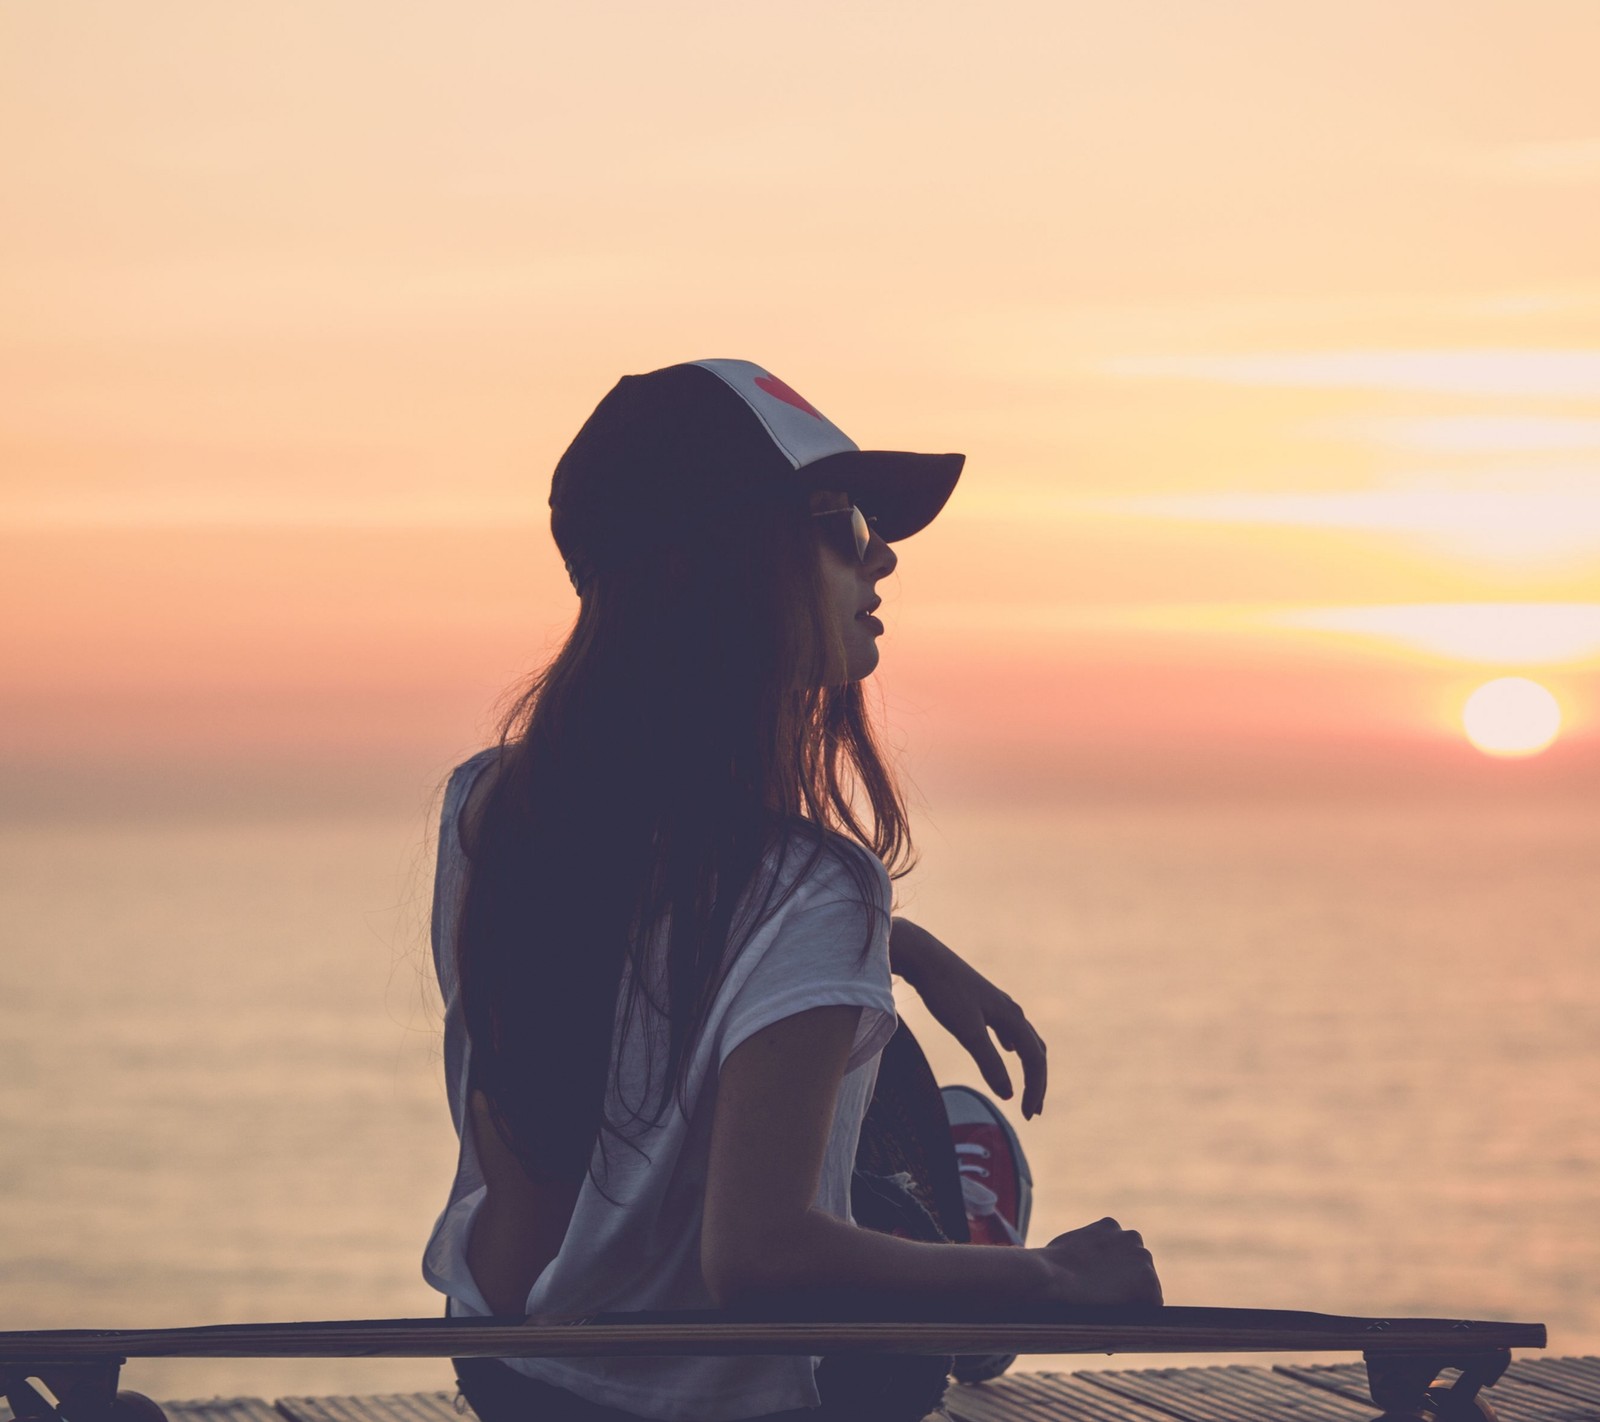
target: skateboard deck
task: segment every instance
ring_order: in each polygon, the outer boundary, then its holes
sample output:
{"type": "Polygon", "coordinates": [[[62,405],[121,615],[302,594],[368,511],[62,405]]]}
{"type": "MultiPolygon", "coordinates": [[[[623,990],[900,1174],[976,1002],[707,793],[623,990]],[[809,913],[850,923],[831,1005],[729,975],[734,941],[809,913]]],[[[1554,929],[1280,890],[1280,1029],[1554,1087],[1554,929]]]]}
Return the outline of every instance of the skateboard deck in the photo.
{"type": "Polygon", "coordinates": [[[151,1422],[161,1414],[150,1400],[116,1389],[117,1370],[127,1359],[154,1357],[589,1357],[616,1355],[838,1354],[852,1352],[949,1354],[1006,1353],[1360,1352],[1366,1359],[1373,1401],[1389,1416],[1493,1417],[1479,1392],[1505,1372],[1512,1348],[1544,1348],[1547,1331],[1539,1324],[1444,1319],[1354,1317],[1295,1311],[1195,1307],[979,1309],[931,1308],[908,1302],[889,1316],[882,1310],[829,1308],[825,1314],[728,1312],[622,1313],[558,1319],[392,1319],[242,1324],[143,1330],[54,1330],[0,1333],[0,1383],[19,1422],[151,1422]],[[1453,1387],[1439,1385],[1440,1373],[1460,1369],[1453,1387]],[[28,1380],[39,1380],[56,1398],[51,1404],[28,1380]]]}

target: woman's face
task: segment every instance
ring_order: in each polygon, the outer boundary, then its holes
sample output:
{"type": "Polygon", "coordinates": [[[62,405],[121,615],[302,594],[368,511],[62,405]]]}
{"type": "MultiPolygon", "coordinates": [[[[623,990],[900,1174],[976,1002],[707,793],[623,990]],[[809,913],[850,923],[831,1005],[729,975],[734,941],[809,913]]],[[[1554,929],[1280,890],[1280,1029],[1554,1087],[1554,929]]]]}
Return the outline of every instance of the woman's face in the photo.
{"type": "Polygon", "coordinates": [[[825,606],[833,633],[828,654],[827,685],[864,679],[876,669],[880,658],[877,640],[884,630],[882,622],[872,614],[881,601],[876,591],[877,582],[896,568],[899,559],[889,545],[874,532],[863,560],[856,558],[853,548],[847,557],[842,550],[849,542],[851,500],[845,492],[819,491],[811,493],[812,513],[840,510],[814,522],[839,524],[825,533],[819,528],[818,544],[825,606]]]}

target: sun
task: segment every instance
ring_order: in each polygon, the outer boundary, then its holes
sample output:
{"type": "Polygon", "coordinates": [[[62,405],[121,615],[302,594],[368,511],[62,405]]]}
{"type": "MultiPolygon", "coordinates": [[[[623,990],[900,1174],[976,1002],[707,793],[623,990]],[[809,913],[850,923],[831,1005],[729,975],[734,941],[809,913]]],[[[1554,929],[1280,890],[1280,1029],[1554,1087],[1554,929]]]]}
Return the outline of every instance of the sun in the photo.
{"type": "Polygon", "coordinates": [[[1536,755],[1546,749],[1555,739],[1561,724],[1561,709],[1554,695],[1540,683],[1523,677],[1501,677],[1482,684],[1467,699],[1461,716],[1468,740],[1478,749],[1492,756],[1515,757],[1536,755]]]}

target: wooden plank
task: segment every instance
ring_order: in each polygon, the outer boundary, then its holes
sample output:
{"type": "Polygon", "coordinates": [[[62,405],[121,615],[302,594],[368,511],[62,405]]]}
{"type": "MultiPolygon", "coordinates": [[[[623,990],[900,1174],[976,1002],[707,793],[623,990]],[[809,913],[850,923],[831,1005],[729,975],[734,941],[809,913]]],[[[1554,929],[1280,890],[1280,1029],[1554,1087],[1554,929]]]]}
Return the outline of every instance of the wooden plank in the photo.
{"type": "Polygon", "coordinates": [[[1481,1393],[1500,1416],[1511,1422],[1600,1422],[1600,1405],[1559,1392],[1540,1388],[1525,1381],[1509,1371],[1498,1382],[1481,1393]]]}
{"type": "Polygon", "coordinates": [[[982,1384],[952,1384],[943,1404],[950,1417],[959,1422],[1060,1422],[1066,1418],[1076,1422],[1173,1422],[1169,1416],[1095,1386],[1080,1375],[1057,1373],[1020,1373],[982,1384]]]}
{"type": "Polygon", "coordinates": [[[1354,1363],[1307,1365],[1276,1365],[1273,1371],[1290,1379],[1372,1407],[1365,1362],[1354,1363]]]}
{"type": "MultiPolygon", "coordinates": [[[[1371,1422],[1373,1412],[1362,1362],[1326,1365],[1281,1365],[1271,1370],[1245,1366],[1014,1374],[982,1385],[951,1385],[944,1404],[954,1422],[1169,1422],[1248,1422],[1248,1418],[1274,1422],[1371,1422]]],[[[454,1392],[365,1396],[286,1397],[274,1407],[260,1398],[217,1398],[163,1402],[170,1422],[464,1422],[475,1422],[470,1408],[457,1413],[454,1392]]],[[[1520,1359],[1486,1395],[1506,1422],[1600,1422],[1600,1358],[1520,1359]]],[[[0,1422],[9,1422],[9,1409],[0,1401],[0,1422]]]]}
{"type": "MultiPolygon", "coordinates": [[[[1514,1363],[1502,1378],[1482,1392],[1496,1411],[1514,1422],[1600,1422],[1600,1399],[1592,1401],[1536,1386],[1528,1380],[1528,1364],[1514,1363]]],[[[1359,1402],[1368,1402],[1369,1396],[1364,1363],[1340,1365],[1280,1365],[1275,1371],[1359,1402]]]]}
{"type": "Polygon", "coordinates": [[[1098,1386],[1187,1422],[1237,1422],[1251,1418],[1269,1419],[1273,1422],[1371,1422],[1375,1411],[1371,1404],[1359,1405],[1331,1391],[1319,1389],[1265,1368],[1237,1365],[1183,1369],[1115,1370],[1076,1374],[1098,1386]]]}
{"type": "MultiPolygon", "coordinates": [[[[952,1384],[944,1405],[955,1422],[1118,1422],[1240,1422],[1251,1417],[1279,1422],[1371,1422],[1374,1410],[1368,1396],[1364,1363],[1329,1365],[1287,1365],[1271,1370],[1241,1366],[1193,1369],[1121,1370],[1108,1372],[1024,1373],[977,1385],[952,1384]]],[[[277,1404],[282,1417],[262,1413],[192,1412],[192,1408],[228,1408],[232,1402],[166,1404],[172,1422],[355,1422],[462,1422],[449,1391],[424,1394],[354,1397],[284,1398],[277,1404]]],[[[1559,1363],[1600,1364],[1600,1360],[1563,1359],[1519,1361],[1487,1395],[1507,1422],[1600,1422],[1600,1403],[1531,1385],[1527,1373],[1556,1377],[1559,1363]]],[[[1579,1377],[1576,1386],[1600,1389],[1600,1366],[1564,1370],[1579,1377]]],[[[260,1401],[241,1398],[238,1402],[266,1408],[260,1401]]]]}
{"type": "MultiPolygon", "coordinates": [[[[1110,1394],[1067,1374],[1023,1374],[989,1383],[970,1386],[952,1383],[944,1404],[956,1422],[1057,1422],[1069,1416],[1076,1422],[1171,1422],[1171,1417],[1110,1394]]],[[[279,1400],[277,1414],[267,1407],[264,1417],[199,1419],[194,1422],[333,1422],[463,1422],[463,1416],[455,1412],[453,1392],[408,1395],[287,1397],[279,1400]]],[[[170,1405],[164,1404],[173,1422],[179,1422],[170,1405]]],[[[464,1416],[471,1422],[474,1416],[468,1408],[464,1416]]]]}
{"type": "Polygon", "coordinates": [[[469,1408],[458,1414],[454,1406],[455,1392],[440,1391],[427,1393],[353,1396],[284,1397],[278,1401],[274,1422],[358,1422],[461,1422],[476,1417],[469,1408]]]}
{"type": "Polygon", "coordinates": [[[1045,1416],[1100,1419],[1104,1422],[1170,1422],[1163,1415],[1128,1399],[1108,1392],[1091,1381],[1092,1374],[1055,1374],[1019,1374],[1011,1380],[1014,1388],[1037,1404],[1045,1416]]]}
{"type": "MultiPolygon", "coordinates": [[[[954,1422],[1187,1422],[1370,1422],[1376,1412],[1368,1396],[1364,1363],[1285,1365],[1272,1369],[1242,1366],[1055,1373],[1018,1373],[979,1385],[951,1384],[944,1406],[954,1422]]],[[[257,1398],[215,1399],[162,1404],[172,1422],[476,1422],[470,1409],[458,1414],[452,1391],[417,1394],[283,1398],[275,1409],[257,1398]]],[[[1600,1358],[1520,1359],[1486,1395],[1506,1422],[1600,1422],[1600,1358]]]]}
{"type": "Polygon", "coordinates": [[[947,1416],[958,1422],[1050,1422],[1060,1414],[1053,1404],[1043,1405],[1035,1398],[1020,1390],[1007,1380],[969,1386],[953,1384],[947,1393],[942,1405],[947,1416]]]}
{"type": "Polygon", "coordinates": [[[1558,1392],[1595,1404],[1600,1404],[1600,1356],[1567,1358],[1522,1360],[1512,1365],[1520,1379],[1532,1385],[1558,1392]]]}
{"type": "MultiPolygon", "coordinates": [[[[215,1398],[169,1401],[160,1403],[170,1422],[285,1422],[282,1415],[268,1400],[252,1397],[215,1398]]],[[[0,1422],[12,1422],[12,1414],[8,1405],[0,1399],[0,1422]]],[[[461,1422],[453,1417],[452,1422],[461,1422]]]]}
{"type": "Polygon", "coordinates": [[[281,1415],[267,1400],[252,1397],[217,1398],[181,1400],[160,1403],[170,1422],[283,1422],[281,1415]]]}
{"type": "Polygon", "coordinates": [[[0,1362],[86,1361],[116,1357],[364,1357],[818,1354],[864,1352],[961,1353],[1115,1353],[1119,1352],[1382,1351],[1545,1346],[1543,1325],[1427,1319],[1376,1320],[1292,1312],[1178,1307],[1122,1311],[1039,1310],[1017,1318],[976,1315],[954,1318],[779,1320],[736,1318],[726,1314],[611,1315],[594,1319],[556,1320],[393,1319],[232,1325],[156,1330],[60,1330],[0,1334],[0,1362]]]}
{"type": "Polygon", "coordinates": [[[1311,1385],[1361,1399],[1369,1398],[1365,1362],[1334,1364],[1306,1364],[1276,1365],[1273,1370],[1311,1385]]]}

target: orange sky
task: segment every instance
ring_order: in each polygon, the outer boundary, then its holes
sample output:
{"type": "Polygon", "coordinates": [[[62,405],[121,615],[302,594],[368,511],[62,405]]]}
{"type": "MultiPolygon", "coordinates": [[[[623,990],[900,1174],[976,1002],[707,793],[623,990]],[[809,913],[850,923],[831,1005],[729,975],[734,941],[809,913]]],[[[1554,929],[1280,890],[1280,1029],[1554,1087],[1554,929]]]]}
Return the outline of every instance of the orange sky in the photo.
{"type": "Polygon", "coordinates": [[[0,8],[0,585],[4,590],[1,762],[32,784],[80,769],[248,758],[259,766],[371,763],[418,782],[483,736],[491,697],[557,637],[574,607],[541,517],[553,459],[617,374],[711,354],[761,361],[866,445],[967,451],[968,471],[945,517],[910,543],[887,597],[882,692],[907,764],[932,780],[1002,762],[1069,784],[1338,763],[1362,746],[1468,767],[1455,714],[1476,682],[1509,671],[1538,677],[1562,699],[1569,732],[1544,761],[1592,764],[1600,715],[1600,107],[1592,77],[1600,15],[1589,1],[1504,3],[854,5],[297,3],[247,8],[145,1],[0,8]]]}

